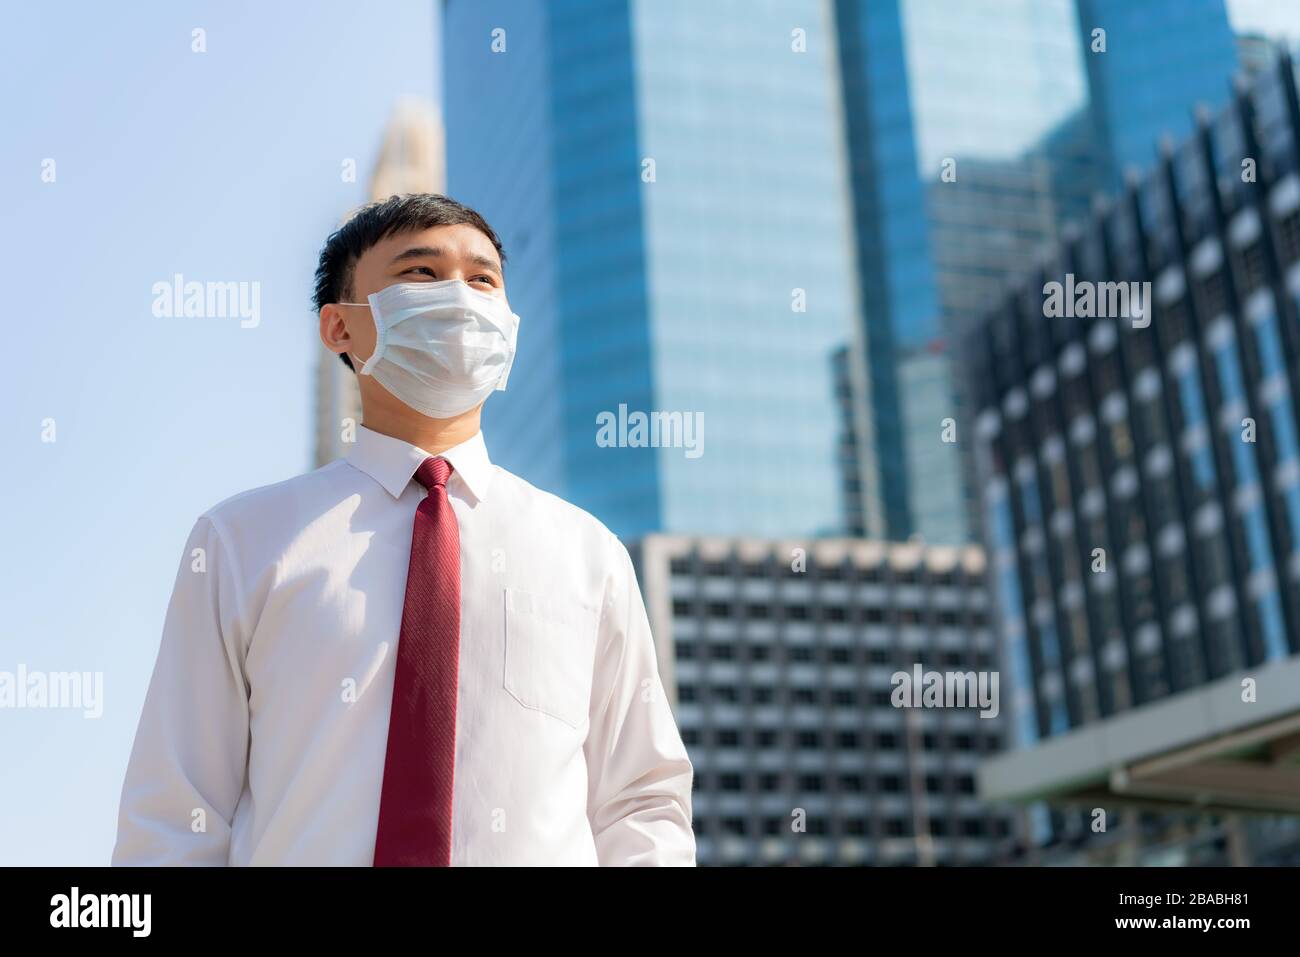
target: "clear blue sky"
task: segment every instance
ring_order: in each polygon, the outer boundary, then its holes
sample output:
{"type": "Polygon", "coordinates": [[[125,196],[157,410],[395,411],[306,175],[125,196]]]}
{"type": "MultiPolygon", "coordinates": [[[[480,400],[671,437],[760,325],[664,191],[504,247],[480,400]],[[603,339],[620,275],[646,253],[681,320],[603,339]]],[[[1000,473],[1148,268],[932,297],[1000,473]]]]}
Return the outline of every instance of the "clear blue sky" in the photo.
{"type": "Polygon", "coordinates": [[[0,864],[106,864],[112,850],[121,780],[160,635],[163,614],[186,534],[202,510],[237,491],[289,477],[310,467],[316,334],[310,296],[318,246],[347,209],[365,200],[366,183],[390,109],[403,93],[438,98],[434,0],[183,3],[157,1],[139,4],[7,5],[0,37],[0,260],[6,306],[5,373],[0,378],[3,528],[0,566],[0,670],[103,671],[104,717],[89,721],[75,711],[0,709],[0,864]],[[261,324],[244,329],[236,319],[154,318],[152,285],[179,272],[191,280],[261,282],[261,324]],[[191,30],[206,29],[207,53],[191,53],[191,30]],[[357,183],[341,181],[343,159],[357,160],[357,183]],[[41,422],[55,419],[56,442],[41,442],[41,422]],[[56,160],[56,182],[41,182],[42,161],[56,160]]]}
{"type": "Polygon", "coordinates": [[[1240,33],[1255,32],[1287,40],[1293,44],[1300,43],[1300,3],[1295,0],[1228,0],[1226,4],[1233,29],[1240,33]]]}

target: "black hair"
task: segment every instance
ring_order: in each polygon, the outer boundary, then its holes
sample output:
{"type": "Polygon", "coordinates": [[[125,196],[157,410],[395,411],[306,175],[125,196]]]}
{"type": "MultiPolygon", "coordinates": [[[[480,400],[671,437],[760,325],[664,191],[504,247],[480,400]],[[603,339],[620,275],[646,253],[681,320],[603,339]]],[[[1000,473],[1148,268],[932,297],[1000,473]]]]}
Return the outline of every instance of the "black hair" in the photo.
{"type": "MultiPolygon", "coordinates": [[[[325,304],[351,299],[355,265],[361,256],[380,241],[394,234],[450,225],[470,225],[484,233],[493,244],[504,266],[506,256],[496,233],[478,212],[444,195],[429,193],[393,195],[387,199],[370,203],[358,209],[348,221],[328,237],[321,251],[315,275],[314,307],[317,313],[325,304]]],[[[350,359],[344,352],[340,357],[350,370],[354,368],[350,359]]]]}

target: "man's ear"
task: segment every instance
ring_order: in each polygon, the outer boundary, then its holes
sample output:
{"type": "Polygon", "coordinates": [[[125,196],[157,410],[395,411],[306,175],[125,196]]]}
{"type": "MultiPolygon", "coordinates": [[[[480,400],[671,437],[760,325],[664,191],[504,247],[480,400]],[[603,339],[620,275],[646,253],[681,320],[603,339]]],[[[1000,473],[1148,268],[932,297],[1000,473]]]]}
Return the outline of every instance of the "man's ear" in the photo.
{"type": "Polygon", "coordinates": [[[342,355],[350,350],[354,345],[343,319],[342,311],[334,304],[327,304],[322,306],[319,315],[319,332],[320,338],[325,347],[336,354],[342,355]]]}

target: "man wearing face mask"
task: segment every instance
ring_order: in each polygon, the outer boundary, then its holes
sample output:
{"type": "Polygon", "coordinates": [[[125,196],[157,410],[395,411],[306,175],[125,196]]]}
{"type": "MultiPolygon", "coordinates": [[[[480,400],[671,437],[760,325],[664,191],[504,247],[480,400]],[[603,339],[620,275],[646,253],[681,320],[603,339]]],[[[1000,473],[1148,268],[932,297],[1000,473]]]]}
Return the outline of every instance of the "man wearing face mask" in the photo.
{"type": "Polygon", "coordinates": [[[491,464],[479,420],[484,400],[507,384],[520,323],[506,300],[501,244],[481,215],[447,197],[417,193],[366,206],[328,239],[320,255],[315,294],[322,343],[358,374],[364,420],[346,457],[308,474],[229,498],[200,516],[185,547],[123,789],[113,864],[450,866],[454,865],[694,865],[690,801],[693,770],[664,694],[645,612],[627,549],[595,518],[491,464]]]}

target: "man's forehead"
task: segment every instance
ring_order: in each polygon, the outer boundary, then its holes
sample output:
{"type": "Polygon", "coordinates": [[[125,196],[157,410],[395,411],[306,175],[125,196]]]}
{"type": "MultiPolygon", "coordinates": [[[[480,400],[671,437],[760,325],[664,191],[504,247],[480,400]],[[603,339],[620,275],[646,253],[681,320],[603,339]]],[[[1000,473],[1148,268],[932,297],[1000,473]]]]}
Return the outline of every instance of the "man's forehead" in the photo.
{"type": "Polygon", "coordinates": [[[387,236],[371,249],[387,260],[408,250],[415,249],[429,250],[425,255],[461,255],[485,257],[498,264],[500,260],[494,245],[479,229],[467,224],[457,224],[405,231],[387,236]]]}

